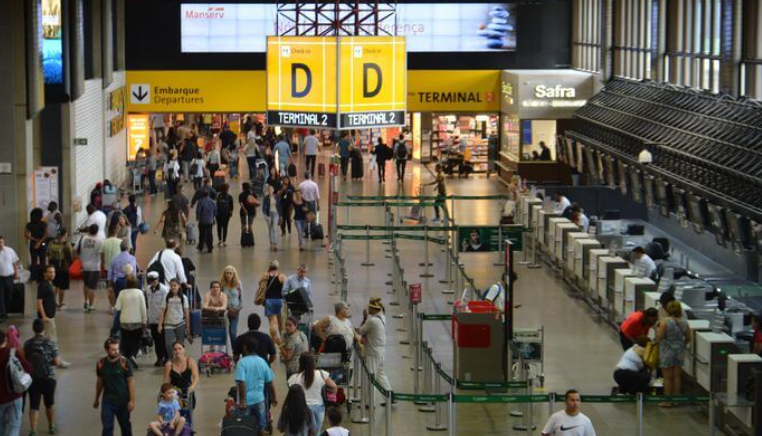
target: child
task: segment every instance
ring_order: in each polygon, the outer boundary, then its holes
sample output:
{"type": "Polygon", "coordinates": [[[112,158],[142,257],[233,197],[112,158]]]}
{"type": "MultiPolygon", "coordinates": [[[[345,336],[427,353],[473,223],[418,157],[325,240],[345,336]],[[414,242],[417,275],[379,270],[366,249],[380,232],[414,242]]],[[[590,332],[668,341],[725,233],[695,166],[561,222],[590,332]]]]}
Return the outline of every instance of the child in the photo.
{"type": "Polygon", "coordinates": [[[170,431],[174,430],[174,435],[179,436],[182,432],[185,425],[185,418],[180,416],[180,406],[177,399],[177,392],[172,385],[168,383],[164,383],[161,387],[161,399],[158,404],[157,411],[157,421],[149,423],[149,429],[155,436],[164,436],[163,430],[168,428],[170,431]]]}
{"type": "Polygon", "coordinates": [[[326,413],[328,419],[329,427],[319,436],[350,436],[349,430],[341,426],[342,419],[342,415],[341,411],[337,408],[329,408],[326,413]]]}

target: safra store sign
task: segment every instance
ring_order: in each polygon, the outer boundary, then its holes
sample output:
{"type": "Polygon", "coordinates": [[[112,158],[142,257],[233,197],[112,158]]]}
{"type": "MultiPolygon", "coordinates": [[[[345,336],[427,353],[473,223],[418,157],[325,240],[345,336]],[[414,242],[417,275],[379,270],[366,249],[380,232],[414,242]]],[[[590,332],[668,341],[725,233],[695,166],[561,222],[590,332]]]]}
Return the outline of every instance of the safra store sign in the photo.
{"type": "Polygon", "coordinates": [[[575,110],[583,106],[593,94],[593,76],[588,73],[570,70],[524,70],[520,71],[503,71],[501,75],[501,111],[510,117],[522,119],[559,119],[570,118],[575,110]]]}

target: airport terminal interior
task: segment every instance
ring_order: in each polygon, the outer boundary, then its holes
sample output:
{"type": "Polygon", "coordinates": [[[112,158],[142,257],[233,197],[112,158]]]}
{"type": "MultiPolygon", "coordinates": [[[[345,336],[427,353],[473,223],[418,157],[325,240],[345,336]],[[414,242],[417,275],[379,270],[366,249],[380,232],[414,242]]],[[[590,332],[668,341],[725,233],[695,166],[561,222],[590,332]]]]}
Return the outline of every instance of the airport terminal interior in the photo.
{"type": "Polygon", "coordinates": [[[384,1],[152,0],[0,0],[0,381],[0,435],[218,435],[379,436],[432,434],[580,436],[647,435],[757,436],[762,430],[762,265],[762,0],[680,0],[384,1]]]}

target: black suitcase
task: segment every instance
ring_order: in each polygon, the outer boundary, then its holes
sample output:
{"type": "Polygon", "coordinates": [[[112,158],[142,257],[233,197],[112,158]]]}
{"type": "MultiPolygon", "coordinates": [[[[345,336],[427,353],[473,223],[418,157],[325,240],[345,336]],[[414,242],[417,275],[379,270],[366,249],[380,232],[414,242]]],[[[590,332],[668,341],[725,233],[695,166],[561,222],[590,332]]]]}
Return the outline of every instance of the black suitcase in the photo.
{"type": "Polygon", "coordinates": [[[288,165],[287,170],[288,176],[292,178],[297,176],[297,168],[295,164],[292,163],[288,165]]]}
{"type": "Polygon", "coordinates": [[[14,283],[11,295],[8,304],[7,308],[8,313],[24,314],[25,304],[25,285],[22,283],[14,283]]]}
{"type": "Polygon", "coordinates": [[[240,245],[243,247],[252,247],[255,245],[253,232],[251,232],[243,231],[241,235],[240,245]]]}
{"type": "Polygon", "coordinates": [[[312,226],[311,239],[314,240],[323,240],[324,238],[324,233],[322,224],[314,224],[312,226]]]}
{"type": "Polygon", "coordinates": [[[301,287],[290,292],[284,296],[284,299],[288,308],[293,316],[298,317],[308,312],[312,309],[312,302],[305,288],[301,287]]]}
{"type": "Polygon", "coordinates": [[[221,436],[250,436],[259,434],[259,427],[257,418],[253,416],[234,416],[223,418],[222,425],[221,436]]]}

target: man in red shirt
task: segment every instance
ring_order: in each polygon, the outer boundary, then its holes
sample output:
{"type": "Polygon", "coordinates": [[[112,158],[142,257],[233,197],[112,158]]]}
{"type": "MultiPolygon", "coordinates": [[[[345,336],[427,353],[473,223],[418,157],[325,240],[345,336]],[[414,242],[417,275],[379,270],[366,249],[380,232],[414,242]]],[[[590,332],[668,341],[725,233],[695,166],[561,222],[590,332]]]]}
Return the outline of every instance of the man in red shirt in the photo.
{"type": "Polygon", "coordinates": [[[637,311],[633,313],[621,324],[620,331],[620,341],[624,351],[632,347],[637,339],[642,336],[647,336],[650,329],[655,325],[658,320],[658,310],[655,308],[650,308],[643,311],[637,311]]]}
{"type": "MultiPolygon", "coordinates": [[[[6,376],[0,376],[0,434],[11,436],[19,436],[22,419],[22,407],[24,394],[20,394],[14,393],[8,385],[6,376]]],[[[0,367],[4,371],[7,366],[12,347],[8,346],[5,330],[0,330],[0,367]]],[[[29,373],[33,368],[21,354],[17,352],[16,355],[25,371],[29,373]]]]}

